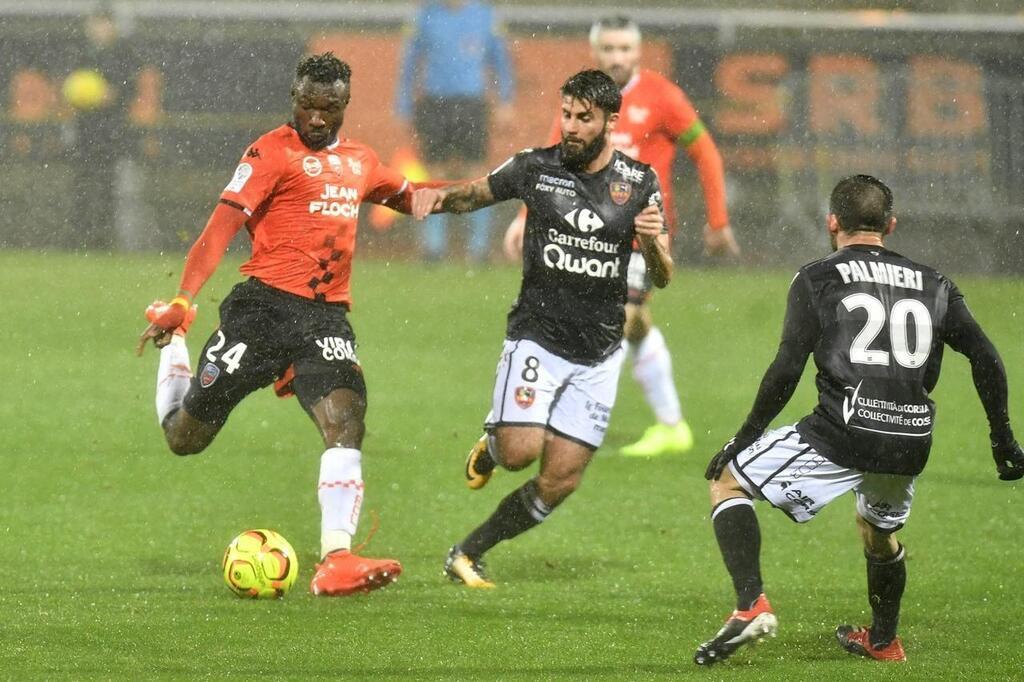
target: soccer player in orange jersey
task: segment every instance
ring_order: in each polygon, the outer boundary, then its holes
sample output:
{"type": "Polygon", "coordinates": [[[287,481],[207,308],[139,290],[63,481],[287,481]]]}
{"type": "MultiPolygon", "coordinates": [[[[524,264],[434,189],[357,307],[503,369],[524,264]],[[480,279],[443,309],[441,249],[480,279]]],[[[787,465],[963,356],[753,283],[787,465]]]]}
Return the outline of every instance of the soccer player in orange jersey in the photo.
{"type": "MultiPolygon", "coordinates": [[[[726,205],[723,167],[718,149],[684,92],[665,77],[653,71],[640,68],[641,38],[639,27],[630,18],[615,16],[598,20],[591,28],[590,41],[597,66],[614,79],[622,91],[621,116],[612,137],[612,144],[627,155],[652,166],[661,180],[666,220],[671,234],[674,230],[675,214],[672,192],[672,166],[677,150],[682,147],[695,165],[703,191],[707,222],[703,233],[707,252],[738,255],[739,249],[730,227],[726,205]]],[[[654,326],[647,302],[652,289],[639,254],[634,254],[629,271],[629,288],[624,335],[632,358],[633,372],[656,416],[657,423],[648,429],[640,440],[621,449],[623,455],[648,456],[685,452],[693,446],[692,432],[683,418],[679,397],[673,379],[671,355],[660,330],[654,326]]],[[[522,249],[525,214],[524,209],[506,232],[504,247],[509,259],[518,260],[522,249]]],[[[548,143],[555,144],[559,138],[557,118],[548,143]]]]}
{"type": "Polygon", "coordinates": [[[178,455],[198,454],[211,443],[233,409],[247,394],[274,382],[287,383],[318,427],[326,447],[320,459],[318,495],[321,508],[321,556],[310,590],[318,596],[365,592],[388,584],[402,572],[398,561],[365,559],[350,552],[363,498],[361,452],[366,404],[366,388],[347,314],[351,298],[349,284],[360,203],[370,201],[408,212],[414,185],[381,163],[372,148],[338,134],[350,99],[350,67],[328,52],[301,60],[291,90],[293,121],[264,134],[248,147],[204,229],[188,254],[177,295],[167,305],[157,301],[146,313],[151,324],[139,338],[139,353],[150,339],[161,348],[156,397],[157,415],[171,450],[178,455]],[[192,375],[184,334],[194,314],[193,300],[216,268],[233,237],[244,225],[252,240],[252,256],[240,269],[249,279],[236,285],[220,307],[220,326],[201,351],[196,376],[192,375]]]}

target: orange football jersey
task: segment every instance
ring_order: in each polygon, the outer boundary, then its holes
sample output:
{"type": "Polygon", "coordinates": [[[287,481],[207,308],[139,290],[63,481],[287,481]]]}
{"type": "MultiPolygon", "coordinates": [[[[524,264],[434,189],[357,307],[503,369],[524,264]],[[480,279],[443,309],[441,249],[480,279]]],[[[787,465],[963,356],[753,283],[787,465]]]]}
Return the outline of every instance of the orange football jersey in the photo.
{"type": "Polygon", "coordinates": [[[343,137],[325,149],[314,151],[306,147],[290,125],[283,125],[259,137],[244,153],[233,177],[221,194],[221,201],[237,207],[251,217],[245,222],[252,241],[252,256],[240,269],[243,274],[255,277],[273,287],[317,301],[350,303],[350,279],[352,259],[355,248],[359,206],[364,201],[381,203],[400,194],[408,184],[400,173],[383,165],[374,151],[366,145],[343,137]]]}

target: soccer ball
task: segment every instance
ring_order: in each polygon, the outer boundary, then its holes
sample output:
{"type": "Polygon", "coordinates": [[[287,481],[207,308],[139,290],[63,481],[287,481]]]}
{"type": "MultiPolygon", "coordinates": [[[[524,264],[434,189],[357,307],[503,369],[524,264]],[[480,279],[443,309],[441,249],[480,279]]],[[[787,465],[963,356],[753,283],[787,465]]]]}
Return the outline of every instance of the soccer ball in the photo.
{"type": "Polygon", "coordinates": [[[90,69],[80,69],[71,73],[65,80],[62,87],[62,94],[69,105],[76,109],[83,110],[91,110],[97,108],[103,104],[107,98],[109,89],[107,82],[100,72],[90,69]]]}
{"type": "Polygon", "coordinates": [[[298,562],[293,548],[283,536],[273,530],[256,529],[245,531],[233,539],[227,548],[222,562],[223,576],[228,588],[240,597],[263,599],[283,597],[295,582],[298,572],[298,562]]]}

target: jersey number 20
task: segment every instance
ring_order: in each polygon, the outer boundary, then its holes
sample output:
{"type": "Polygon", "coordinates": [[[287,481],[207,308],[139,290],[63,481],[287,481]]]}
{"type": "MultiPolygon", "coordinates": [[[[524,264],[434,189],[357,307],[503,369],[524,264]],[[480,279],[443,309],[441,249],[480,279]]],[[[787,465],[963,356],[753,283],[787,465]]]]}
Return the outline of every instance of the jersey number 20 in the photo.
{"type": "MultiPolygon", "coordinates": [[[[921,367],[927,360],[930,354],[933,326],[930,312],[924,304],[915,299],[898,299],[888,313],[892,356],[899,365],[911,369],[921,367]],[[907,326],[912,323],[915,330],[915,348],[911,350],[907,326]]],[[[854,339],[850,348],[851,363],[886,366],[890,364],[890,352],[869,348],[886,322],[887,312],[881,300],[867,293],[856,293],[842,299],[842,303],[849,312],[862,308],[868,313],[864,326],[854,339]]]]}

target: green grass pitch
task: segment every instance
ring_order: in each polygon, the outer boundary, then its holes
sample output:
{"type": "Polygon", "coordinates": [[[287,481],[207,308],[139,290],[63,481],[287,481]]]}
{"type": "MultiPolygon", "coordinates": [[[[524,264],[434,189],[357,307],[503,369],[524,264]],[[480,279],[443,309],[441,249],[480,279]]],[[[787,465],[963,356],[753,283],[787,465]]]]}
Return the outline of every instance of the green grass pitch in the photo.
{"type": "MultiPolygon", "coordinates": [[[[673,350],[685,411],[699,438],[694,453],[677,458],[635,462],[613,455],[652,419],[631,379],[624,378],[608,438],[576,495],[539,528],[492,551],[487,559],[499,589],[483,594],[453,587],[439,573],[447,548],[491,512],[499,499],[529,474],[500,472],[487,489],[473,493],[463,486],[461,467],[487,409],[507,308],[518,286],[518,271],[500,267],[473,274],[460,267],[358,261],[353,319],[371,393],[363,471],[367,486],[361,537],[377,512],[381,527],[366,553],[397,556],[406,569],[397,586],[354,598],[316,599],[307,592],[320,536],[315,486],[321,443],[300,406],[262,390],[240,405],[213,446],[199,456],[178,459],[165,448],[152,408],[157,354],[132,355],[144,305],[175,290],[180,256],[83,256],[0,251],[0,343],[4,360],[0,528],[0,679],[420,678],[425,679],[730,679],[921,678],[1008,679],[1022,675],[1024,485],[998,482],[987,444],[987,429],[965,359],[950,351],[936,397],[939,406],[936,444],[905,531],[909,578],[901,628],[910,661],[887,668],[849,656],[834,644],[832,630],[840,622],[867,622],[864,566],[854,525],[852,497],[843,498],[803,528],[762,504],[763,572],[781,624],[779,636],[707,672],[690,662],[696,645],[715,632],[732,607],[732,592],[709,525],[704,464],[742,421],[776,345],[790,273],[687,270],[653,304],[673,350]],[[222,584],[218,561],[232,536],[251,527],[274,527],[295,545],[302,566],[298,584],[282,602],[237,600],[222,584]]],[[[1010,377],[1011,411],[1021,436],[1024,428],[1024,280],[962,278],[957,282],[1003,356],[1010,377]]],[[[230,259],[200,297],[200,315],[189,342],[193,360],[216,323],[216,304],[239,277],[230,259]]],[[[811,408],[815,398],[810,372],[777,424],[793,421],[811,408]]]]}

